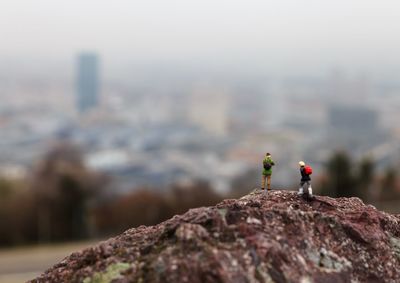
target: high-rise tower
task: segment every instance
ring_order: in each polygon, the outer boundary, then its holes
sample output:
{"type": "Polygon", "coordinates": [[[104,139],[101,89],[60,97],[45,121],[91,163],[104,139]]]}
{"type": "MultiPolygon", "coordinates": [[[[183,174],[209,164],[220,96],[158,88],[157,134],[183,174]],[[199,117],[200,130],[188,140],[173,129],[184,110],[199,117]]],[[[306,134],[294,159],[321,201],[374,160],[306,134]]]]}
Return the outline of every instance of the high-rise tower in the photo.
{"type": "Polygon", "coordinates": [[[97,106],[99,97],[99,90],[98,59],[97,55],[93,53],[83,53],[78,56],[77,77],[76,85],[77,87],[77,107],[80,113],[84,113],[84,112],[97,106]]]}

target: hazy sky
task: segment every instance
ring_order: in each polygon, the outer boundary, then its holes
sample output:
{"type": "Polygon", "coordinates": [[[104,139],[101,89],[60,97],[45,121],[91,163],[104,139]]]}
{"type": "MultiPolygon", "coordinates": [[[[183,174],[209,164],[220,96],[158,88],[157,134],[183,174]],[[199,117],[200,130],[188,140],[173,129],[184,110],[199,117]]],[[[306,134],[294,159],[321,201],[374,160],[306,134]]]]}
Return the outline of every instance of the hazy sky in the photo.
{"type": "Polygon", "coordinates": [[[337,67],[348,68],[352,70],[366,70],[373,73],[400,71],[400,0],[336,0],[332,1],[314,0],[228,0],[111,0],[0,0],[0,60],[8,64],[14,61],[45,62],[70,62],[79,50],[95,50],[101,55],[103,62],[113,67],[138,62],[162,62],[192,65],[211,65],[236,68],[263,68],[280,72],[310,72],[337,67]]]}

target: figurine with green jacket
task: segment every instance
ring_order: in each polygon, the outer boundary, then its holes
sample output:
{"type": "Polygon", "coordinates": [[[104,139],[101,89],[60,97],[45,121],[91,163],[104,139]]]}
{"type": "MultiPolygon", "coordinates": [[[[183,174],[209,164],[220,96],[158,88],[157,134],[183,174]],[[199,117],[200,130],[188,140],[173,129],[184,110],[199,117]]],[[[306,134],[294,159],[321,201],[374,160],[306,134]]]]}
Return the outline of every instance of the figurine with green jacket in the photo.
{"type": "Polygon", "coordinates": [[[261,190],[265,190],[265,184],[267,181],[267,188],[269,192],[271,189],[271,182],[272,168],[275,164],[272,158],[270,153],[266,153],[266,155],[263,161],[263,165],[262,180],[261,190]]]}

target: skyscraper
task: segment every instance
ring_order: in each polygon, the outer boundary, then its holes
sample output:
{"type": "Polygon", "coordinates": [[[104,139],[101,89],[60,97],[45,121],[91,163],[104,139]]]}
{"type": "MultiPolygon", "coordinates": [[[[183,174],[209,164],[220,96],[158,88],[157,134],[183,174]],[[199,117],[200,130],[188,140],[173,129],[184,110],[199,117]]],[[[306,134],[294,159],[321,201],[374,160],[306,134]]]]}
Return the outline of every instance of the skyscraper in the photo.
{"type": "Polygon", "coordinates": [[[80,113],[84,113],[84,112],[97,106],[98,102],[99,89],[98,66],[98,58],[96,54],[92,53],[83,53],[78,56],[77,77],[77,107],[80,113]]]}

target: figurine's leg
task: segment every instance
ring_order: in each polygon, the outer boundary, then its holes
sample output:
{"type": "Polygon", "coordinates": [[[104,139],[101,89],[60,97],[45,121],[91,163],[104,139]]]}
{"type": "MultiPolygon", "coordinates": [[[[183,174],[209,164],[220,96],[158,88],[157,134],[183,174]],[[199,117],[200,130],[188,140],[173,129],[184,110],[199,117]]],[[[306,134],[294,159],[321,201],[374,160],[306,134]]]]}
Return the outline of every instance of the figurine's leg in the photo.
{"type": "Polygon", "coordinates": [[[300,189],[299,187],[298,195],[302,195],[303,194],[303,190],[304,182],[300,182],[300,189]]]}
{"type": "Polygon", "coordinates": [[[313,195],[312,190],[311,183],[309,182],[307,182],[308,186],[308,190],[309,196],[312,196],[313,195]]]}
{"type": "Polygon", "coordinates": [[[264,190],[265,189],[266,175],[262,174],[262,177],[261,190],[264,190]]]}
{"type": "Polygon", "coordinates": [[[268,175],[267,178],[267,186],[269,192],[271,189],[271,175],[268,175]]]}

